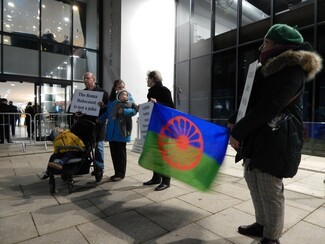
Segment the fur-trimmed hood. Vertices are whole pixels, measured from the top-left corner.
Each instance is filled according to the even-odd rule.
[[[295,50],[288,50],[282,53],[275,57],[269,59],[266,64],[262,68],[262,73],[264,77],[266,77],[278,72],[284,68],[289,66],[293,66],[298,65],[306,72],[306,78],[308,82],[313,79],[317,73],[321,71],[322,67],[322,60],[321,56],[316,53],[317,52],[310,51],[308,46],[309,44],[304,43]],[[302,50],[306,48],[308,50]]]

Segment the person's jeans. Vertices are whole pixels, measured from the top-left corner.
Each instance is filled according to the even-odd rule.
[[[98,169],[102,169],[103,171],[104,167],[104,143],[103,141],[99,141],[98,143],[97,141],[97,144],[95,148],[95,164],[97,168]]]

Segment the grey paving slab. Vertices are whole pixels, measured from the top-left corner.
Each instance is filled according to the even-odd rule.
[[[285,205],[285,212],[284,227],[286,228],[290,228],[295,225],[306,217],[309,213],[309,211],[287,205]]]
[[[244,201],[250,199],[250,194],[248,189],[247,186],[241,184],[233,183],[223,183],[225,184],[214,185],[212,189],[217,192],[218,192],[232,196]]]
[[[76,227],[72,227],[63,230],[44,235],[31,239],[21,242],[19,243],[22,244],[33,244],[37,243],[40,244],[59,243],[80,244],[85,244],[89,243],[82,234]]]
[[[188,203],[196,206],[209,212],[214,213],[218,212],[238,204],[242,202],[242,201],[236,198],[228,196],[228,195],[218,193],[213,191],[208,191],[210,192],[195,192],[191,193],[178,197],[178,199],[180,199]]]
[[[146,240],[151,239],[160,235],[166,233],[166,229],[162,228],[159,224],[154,223],[149,219],[135,211],[131,211],[123,213],[107,218],[107,221],[112,225],[130,236],[134,239],[136,243],[142,242]]]
[[[95,220],[96,219],[105,217],[105,215],[97,208],[88,201],[84,200],[82,201],[60,205],[53,207],[49,207],[36,210],[32,212],[32,214],[35,224],[40,235],[42,235],[74,226],[80,224]]]
[[[285,203],[288,205],[307,210],[307,211],[312,212],[323,204],[325,203],[325,199],[321,198],[317,198],[310,195],[308,195],[292,191],[286,190],[285,191]]]
[[[17,197],[22,197],[23,195],[23,193],[20,187],[21,186],[11,186],[13,187],[5,188],[0,188],[0,199],[5,199]]]
[[[38,236],[38,233],[33,222],[33,221],[32,217],[30,213],[20,213],[22,214],[18,214],[11,216],[3,218],[0,218],[0,243],[14,243],[28,239]]]
[[[198,225],[194,224],[188,224],[190,225],[185,226],[174,231],[168,233],[160,237],[144,242],[144,244],[163,244],[167,243],[172,244],[172,243],[176,244],[198,244],[202,243],[211,244],[215,243],[216,244],[228,244],[232,243],[215,234]]]
[[[324,244],[325,238],[325,233],[324,229],[318,226],[302,221],[301,221],[286,232],[284,234],[281,239],[281,243],[288,244],[310,244],[308,243],[317,244]]]
[[[133,190],[140,194],[147,197],[148,198],[153,201],[158,202],[164,201],[169,199],[177,197],[185,194],[191,192],[191,190],[187,190],[176,186],[171,183],[171,187],[163,191],[156,191],[154,190],[157,185],[151,186],[143,186],[141,183],[139,187]]]
[[[154,202],[147,198],[146,198],[139,194],[135,192],[129,191],[118,191],[116,190],[111,192],[111,194],[90,199],[90,201],[108,216],[114,215],[120,213],[125,212],[154,203]]]
[[[58,202],[50,195],[39,195],[37,196],[26,196],[3,199],[0,200],[0,218],[16,214],[34,211],[34,210],[38,210],[43,208],[47,208],[51,206],[57,206]]]
[[[88,243],[95,243],[97,244],[104,243],[125,244],[134,242],[134,239],[125,233],[116,228],[105,221],[105,219],[100,219],[95,221],[80,225],[78,228],[82,233],[85,238],[87,239]]]
[[[153,204],[137,209],[136,211],[140,213],[169,231],[171,231],[189,224],[204,218],[211,215],[211,213],[197,207],[175,198]]]
[[[313,212],[308,216],[304,219],[305,221],[316,225],[321,227],[325,228],[325,206],[319,208]]]
[[[255,222],[254,216],[248,214],[234,208],[229,208],[225,210],[203,219],[197,222],[197,224],[210,231],[220,236],[233,243],[244,244],[251,244],[254,240],[258,240],[257,238],[253,238],[239,235],[237,232],[238,225],[249,224]]]

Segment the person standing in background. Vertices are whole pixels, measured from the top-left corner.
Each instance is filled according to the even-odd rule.
[[[15,129],[16,125],[17,117],[19,117],[19,114],[12,114],[14,115],[10,115],[10,123],[12,136],[15,136]],[[13,102],[11,101],[9,101],[9,106],[8,104],[9,110],[9,112],[12,113],[18,113],[18,109],[17,106],[13,105]]]
[[[34,118],[36,111],[35,113],[35,108],[32,104],[32,102],[28,102],[28,103],[25,109],[26,116],[25,120],[25,124],[27,127],[27,132],[28,138],[30,138],[34,139]]]
[[[156,102],[171,108],[175,108],[174,102],[173,102],[170,90],[167,87],[163,86],[162,81],[163,80],[160,72],[156,70],[152,70],[154,71],[148,71],[147,76],[147,86],[149,87],[147,97],[148,101],[150,101],[156,103]],[[143,185],[150,185],[159,184],[155,189],[155,191],[159,191],[164,190],[170,187],[170,177],[165,176],[160,174],[156,172],[153,172],[153,174],[152,179],[148,181],[143,183]]]
[[[9,115],[4,114],[7,113],[9,113],[9,109],[8,102],[6,98],[1,98],[0,107],[0,142],[1,144],[5,143],[5,141],[6,139],[9,144],[10,140],[10,134],[9,119]]]

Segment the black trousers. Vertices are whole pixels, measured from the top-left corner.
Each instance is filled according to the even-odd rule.
[[[115,176],[124,178],[126,173],[127,160],[126,147],[126,142],[122,142],[110,141],[109,143],[110,147],[110,151],[114,169],[115,173]]]
[[[152,181],[160,182],[165,184],[170,185],[170,179],[172,178],[163,175],[156,172],[153,172]]]

